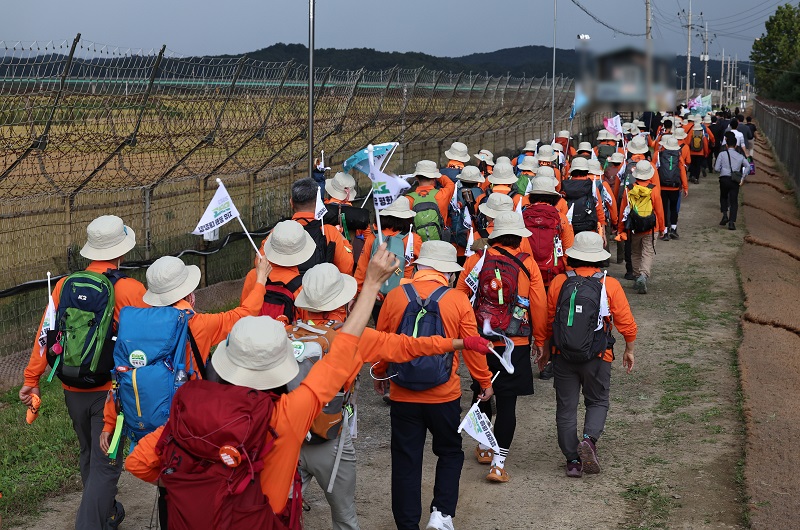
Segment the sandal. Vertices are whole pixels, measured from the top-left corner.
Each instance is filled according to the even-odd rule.
[[[475,455],[477,460],[479,464],[491,464],[495,452],[491,449],[481,449],[479,445],[475,449]]]
[[[504,468],[496,466],[492,466],[489,473],[486,477],[487,480],[491,482],[504,483],[508,482],[510,478],[508,474]]]

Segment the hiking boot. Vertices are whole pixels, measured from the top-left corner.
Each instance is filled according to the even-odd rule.
[[[476,458],[478,463],[486,465],[491,464],[495,452],[491,449],[481,449],[480,446],[476,446],[475,451]]]
[[[635,287],[636,291],[640,294],[647,294],[647,278],[643,273],[635,280]]]
[[[444,515],[433,506],[429,521],[426,527],[426,530],[454,530],[452,518],[450,515]]]
[[[544,380],[548,380],[552,378],[553,376],[553,367],[552,362],[548,362],[544,368],[540,373],[539,375],[539,379]]]
[[[123,505],[119,502],[115,500],[113,510],[113,515],[110,516],[107,521],[107,527],[110,529],[114,529],[118,528],[125,518],[125,511]]]
[[[670,228],[668,233],[669,233],[671,239],[679,240],[679,235],[676,228]]]
[[[490,470],[486,478],[490,482],[503,483],[509,482],[510,478],[508,474],[504,468],[493,465]]]
[[[625,273],[624,278],[624,279],[629,280],[636,280],[637,278],[633,272],[629,271]]]
[[[736,230],[735,222],[731,221],[728,223],[728,229],[731,230]]]
[[[659,238],[659,240],[664,241],[669,241],[670,239],[670,234],[668,231],[667,233],[663,233]]]
[[[578,446],[578,453],[580,457],[582,465],[582,471],[588,474],[598,474],[601,470],[597,456],[595,444],[590,438],[585,437]]]
[[[578,460],[574,460],[567,462],[566,469],[566,476],[572,478],[581,478],[583,473],[582,468],[582,463]]]
[[[722,220],[720,221],[719,225],[722,226],[726,225],[729,221],[727,214],[723,214]]]
[[[707,177],[707,174],[705,169],[702,170],[702,175],[703,177]]]

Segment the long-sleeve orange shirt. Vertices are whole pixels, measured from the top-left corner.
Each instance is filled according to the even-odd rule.
[[[637,331],[637,325],[631,312],[629,304],[623,289],[618,280],[607,275],[606,280],[606,291],[613,324],[623,336],[626,342],[632,342],[636,339]],[[562,287],[567,278],[566,274],[560,274],[553,279],[547,297],[547,338],[552,338],[552,327],[555,317],[559,295]],[[587,277],[601,271],[599,268],[587,267],[579,267],[574,270],[577,275]],[[610,347],[603,355],[603,360],[611,362],[614,357]]]
[[[477,335],[477,326],[472,308],[467,297],[456,289],[450,289],[439,302],[439,308],[445,334],[448,338],[462,338]],[[454,354],[451,376],[448,382],[428,390],[414,391],[395,385],[390,385],[390,398],[395,401],[421,403],[443,403],[452,401],[461,397],[461,383],[457,371],[459,363],[458,356]],[[407,303],[403,289],[394,289],[388,293],[384,301],[376,329],[389,333],[396,333],[402,319]],[[470,350],[462,350],[461,355],[472,377],[478,381],[482,388],[490,387],[492,375],[488,368],[485,356]],[[434,290],[443,285],[447,285],[447,278],[435,270],[423,270],[416,273],[411,281],[421,298],[427,298]],[[382,361],[376,365],[373,371],[378,377],[385,375],[388,365]]]
[[[335,226],[324,224],[323,228],[326,240],[330,243],[334,243],[335,249],[333,259],[333,264],[344,274],[351,274],[354,266],[352,247],[349,241],[345,240],[341,233]],[[297,212],[292,216],[292,220],[299,222],[303,226],[314,220],[314,212]]]
[[[657,233],[663,232],[665,226],[663,206],[660,194],[659,188],[654,181],[657,172],[651,180],[636,180],[635,184],[646,187],[651,184],[654,185],[651,194],[651,199],[654,212],[656,216],[656,225],[654,229],[644,233],[651,233],[654,231]],[[623,192],[620,207],[620,217],[618,227],[620,233],[625,230],[623,216],[623,214],[628,204],[628,194]]]
[[[364,250],[360,255],[354,276],[357,282],[358,288],[358,292],[360,292],[366,276],[367,267],[371,256],[372,247],[376,239],[375,233],[371,230],[365,233],[364,244]],[[418,258],[422,244],[422,238],[416,235],[413,239],[413,248],[414,256]],[[407,263],[404,267],[404,278],[412,278],[414,266]],[[400,232],[387,228],[382,229],[383,237],[397,236]],[[403,238],[403,248],[405,249],[408,242],[409,235],[407,233]]]
[[[530,280],[521,270],[518,276],[518,292],[529,299],[529,317],[533,330],[534,341],[537,346],[543,346],[546,339],[546,332],[544,328],[546,320],[546,306],[545,289],[541,274],[534,258],[530,254],[522,262],[530,274]],[[467,259],[455,287],[469,298],[473,295],[466,283],[466,279],[480,258],[480,254],[476,253]],[[511,337],[515,345],[526,345],[530,343],[529,337]],[[499,246],[514,256],[524,250],[520,248],[514,248]],[[501,255],[494,245],[488,248],[489,255]]]
[[[114,312],[114,320],[118,322],[120,309],[126,306],[149,307],[142,299],[146,289],[143,284],[132,278],[123,278],[118,280],[114,286],[115,307]],[[36,333],[37,339],[34,343],[28,363],[24,371],[24,386],[38,387],[40,378],[47,368],[47,359],[45,353],[40,347],[38,340],[42,328],[43,316]],[[91,261],[85,270],[90,272],[101,273],[118,268],[114,264],[107,261]],[[108,390],[112,387],[110,382],[99,387],[87,389],[81,389],[62,384],[64,389],[75,392],[88,392]],[[56,284],[52,293],[54,304],[57,310],[62,287],[66,278],[62,278]]]
[[[422,185],[417,187],[415,191],[418,194],[423,195],[436,192],[435,199],[445,226],[449,226],[449,206],[456,189],[455,182],[446,177],[442,178],[440,177],[437,182],[439,187],[432,185]],[[406,195],[412,209],[414,204],[414,195]]]

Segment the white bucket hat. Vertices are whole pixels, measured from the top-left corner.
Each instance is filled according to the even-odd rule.
[[[704,130],[700,121],[695,121],[695,122],[692,129],[695,131],[702,130]]]
[[[104,215],[93,220],[87,227],[87,241],[79,253],[84,257],[91,260],[111,260],[122,256],[135,247],[135,234],[133,230],[124,224],[121,218],[113,215]]]
[[[325,312],[335,310],[347,304],[357,295],[357,282],[352,276],[341,273],[335,265],[328,263],[321,263],[308,270],[304,275],[302,281],[302,289],[295,302],[295,306],[313,312]]]
[[[628,144],[628,151],[635,154],[646,154],[649,150],[646,140],[643,136],[637,136],[632,139]]]
[[[472,155],[477,159],[484,162],[489,166],[493,166],[496,164],[493,160],[493,153],[487,149],[483,149],[477,154]]]
[[[585,152],[590,152],[593,150],[590,142],[580,142],[576,151],[578,152],[587,151]]]
[[[557,137],[558,138],[564,138],[569,139],[571,138],[570,134],[568,130],[562,130],[558,132]]]
[[[607,159],[608,164],[609,163],[618,164],[622,164],[624,161],[624,156],[623,154],[619,152],[615,152],[610,155]]]
[[[511,163],[511,159],[509,157],[505,156],[499,156],[495,162],[495,165],[502,163],[506,163],[509,164]]]
[[[415,176],[419,175],[420,176],[431,179],[437,179],[441,177],[441,174],[437,165],[435,162],[428,160],[420,160],[415,164],[414,175]]]
[[[289,267],[299,265],[309,260],[316,250],[316,244],[310,234],[297,221],[287,220],[277,224],[268,237],[264,246],[264,253],[269,262],[281,266]]]
[[[575,171],[589,171],[588,160],[584,158],[580,157],[576,157],[572,162],[569,171],[570,175]]]
[[[667,150],[679,150],[680,146],[677,139],[672,135],[666,135],[662,137],[659,143]]]
[[[295,359],[292,345],[287,335],[283,324],[267,316],[246,316],[236,322],[226,340],[218,345],[210,361],[215,371],[223,380],[235,385],[262,390],[267,390],[283,386],[296,377],[299,371],[298,363]]]
[[[486,201],[478,206],[479,212],[493,219],[504,212],[513,211],[514,207],[514,203],[512,198],[505,194],[499,193],[491,193]]]
[[[613,140],[614,138],[615,137],[609,135],[611,134],[605,129],[601,129],[598,133],[597,137],[597,141],[600,142],[600,141]]]
[[[542,145],[538,151],[538,159],[544,161],[553,161],[558,159],[558,154],[554,151],[552,146],[548,145]]]
[[[546,177],[534,177],[530,182],[529,194],[544,195],[561,195],[555,188],[555,179]]]
[[[457,262],[456,247],[444,241],[433,240],[424,242],[421,247],[419,257],[415,260],[414,264],[428,266],[442,273],[452,273],[461,271],[462,267]]]
[[[355,179],[349,174],[342,172],[337,172],[333,178],[325,181],[325,191],[334,199],[346,201],[352,201],[356,198]]]
[[[448,150],[444,153],[446,157],[451,160],[456,160],[465,163],[469,162],[470,158],[467,147],[464,143],[460,142],[453,142]]]
[[[525,145],[522,151],[525,152],[536,152],[539,141],[538,139],[534,140],[528,140]]]
[[[687,132],[682,127],[678,127],[673,131],[673,136],[678,140],[682,140],[686,138],[687,136]]]
[[[199,284],[201,277],[201,270],[195,265],[187,265],[179,258],[171,256],[163,256],[155,261],[146,271],[147,285],[147,290],[142,298],[145,303],[155,307],[169,306],[184,298],[193,292]]]
[[[604,261],[610,258],[611,254],[603,248],[603,239],[599,234],[593,231],[583,231],[575,235],[573,245],[565,251],[567,256],[583,261],[591,263],[596,263]]]
[[[472,183],[484,183],[485,179],[478,168],[475,166],[465,166],[462,170],[458,177],[461,182]]]
[[[491,240],[504,235],[514,235],[522,237],[528,237],[532,235],[530,231],[525,226],[522,216],[516,212],[512,211],[510,212],[503,212],[495,218],[494,229],[487,239]]]
[[[515,184],[519,178],[515,174],[513,168],[510,163],[497,163],[495,166],[492,174],[488,177],[488,181],[492,184],[505,185]]]
[[[703,123],[706,124],[711,124],[712,122],[711,117],[710,115],[706,115],[703,119]]]
[[[630,130],[633,125],[631,122],[623,122],[622,125],[623,132],[630,132]]]
[[[588,161],[589,173],[593,175],[603,175],[603,169],[598,159],[593,159]]]
[[[537,157],[529,156],[525,156],[522,161],[518,164],[517,168],[522,171],[529,171],[534,172],[538,169],[539,165],[538,164]]]
[[[654,176],[655,169],[649,161],[645,160],[640,160],[636,165],[634,169],[633,174],[636,180],[648,180]]]
[[[560,143],[556,142],[556,143],[551,144],[551,148],[552,147],[554,151],[561,152],[563,152],[563,147]]]
[[[546,177],[551,178],[557,181],[554,168],[550,166],[540,166],[536,172],[536,177]]]
[[[403,219],[409,219],[415,217],[416,213],[411,208],[409,199],[405,196],[400,196],[388,207],[379,211],[379,216],[388,216]]]

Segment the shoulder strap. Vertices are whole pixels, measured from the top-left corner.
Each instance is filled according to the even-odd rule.
[[[122,279],[127,277],[123,272],[118,269],[109,269],[103,273],[109,280],[111,282],[112,286],[115,285],[118,280]]]
[[[407,283],[402,286],[403,290],[408,302],[416,301],[421,307],[423,305],[418,293],[411,283]]]
[[[598,271],[591,276],[598,279],[602,279],[604,276],[603,272],[602,271]]]
[[[517,257],[503,249],[499,247],[492,247],[493,249],[498,251],[503,255],[513,260],[520,268],[524,273],[530,282],[530,273],[523,263]]]
[[[187,328],[190,345],[198,372],[203,380],[207,379],[206,368],[204,364],[198,347],[195,339],[190,328],[187,322]]]
[[[285,284],[286,289],[290,291],[293,295],[302,284],[302,276],[298,275],[289,282]]]
[[[432,301],[438,303],[439,301],[450,289],[448,286],[440,286],[430,294],[426,301]]]
[[[576,275],[575,271],[573,270],[570,270],[566,271],[566,276],[569,277],[575,277]]]

